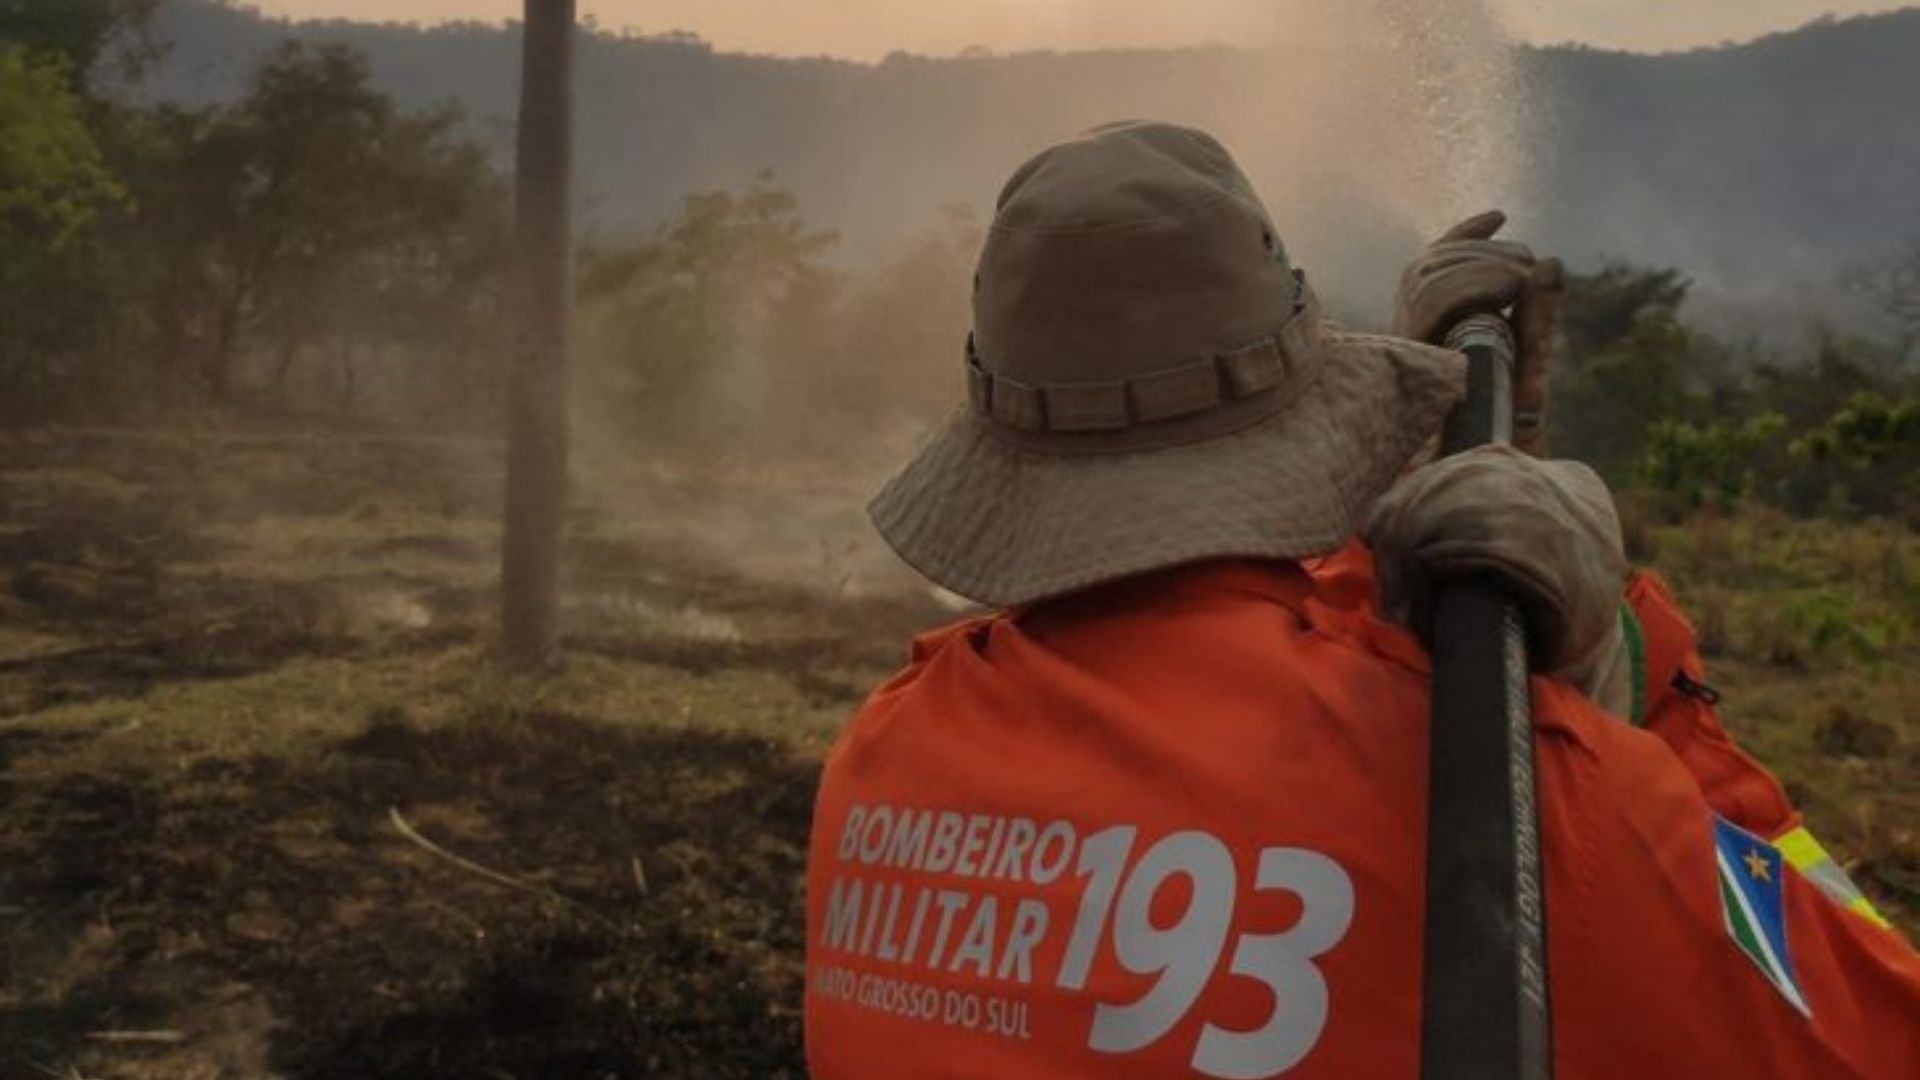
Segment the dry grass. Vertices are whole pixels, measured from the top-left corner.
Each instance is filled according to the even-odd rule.
[[[1839,523],[1791,520],[1772,512],[1756,510],[1651,528],[1656,567],[1666,575],[1697,625],[1713,682],[1727,694],[1720,711],[1739,741],[1780,776],[1821,837],[1888,914],[1913,934],[1920,923],[1920,798],[1920,537],[1896,522]]]

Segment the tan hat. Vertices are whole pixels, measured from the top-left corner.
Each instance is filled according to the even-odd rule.
[[[872,502],[869,511],[881,534],[906,561],[940,586],[985,604],[1009,607],[1160,567],[1222,556],[1300,558],[1338,549],[1463,393],[1465,360],[1457,353],[1390,337],[1343,332],[1322,323],[1317,299],[1289,257],[1251,184],[1219,143],[1201,131],[1165,124],[1124,122],[1048,149],[1021,167],[1003,189],[979,265],[967,354],[968,404]]]

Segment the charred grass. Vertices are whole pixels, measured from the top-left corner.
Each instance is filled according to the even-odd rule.
[[[86,1056],[88,1074],[346,1077],[796,1075],[797,929],[791,918],[801,885],[813,765],[780,741],[747,734],[637,728],[547,711],[484,714],[425,730],[396,709],[376,713],[361,731],[299,755],[206,756],[179,770],[51,775],[17,799],[5,849],[4,894],[31,900],[5,931],[30,997],[0,1014],[0,1064],[13,1076],[45,1063],[69,1064],[100,1030],[177,1031],[187,1041]],[[392,823],[394,810],[421,836],[527,885],[508,888],[407,841]],[[33,737],[14,732],[9,753],[32,753]]]

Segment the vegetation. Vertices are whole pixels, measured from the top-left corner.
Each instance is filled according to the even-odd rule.
[[[581,284],[584,321],[591,327],[589,386],[611,389],[593,411],[602,426],[644,430],[651,446],[731,447],[737,452],[795,451],[844,459],[886,448],[900,453],[951,408],[959,391],[958,352],[970,319],[968,282],[981,233],[970,211],[953,207],[876,274],[853,280],[826,261],[839,237],[808,226],[794,197],[765,174],[743,192],[714,191],[688,197],[677,216],[640,238],[587,252]]]
[[[260,63],[246,97],[230,106],[136,108],[92,95],[90,80],[62,78],[103,45],[62,46],[72,34],[48,18],[39,42],[26,37],[0,54],[0,209],[4,209],[4,317],[0,317],[0,422],[233,405],[244,394],[352,411],[372,375],[388,401],[411,401],[413,411],[460,409],[468,420],[490,404],[488,360],[504,231],[504,187],[481,147],[460,134],[461,116],[451,109],[404,112],[371,87],[365,59],[344,47],[286,43]],[[304,386],[293,378],[302,362],[326,367]]]
[[[1690,327],[1680,315],[1689,285],[1673,271],[1647,271],[1615,265],[1572,280],[1565,321],[1566,347],[1555,372],[1551,452],[1592,463],[1618,488],[1646,487],[1670,521],[1703,509],[1726,511],[1748,502],[1771,506],[1799,515],[1847,519],[1864,515],[1892,517],[1920,528],[1920,359],[1913,339],[1895,343],[1827,333],[1804,358],[1751,347],[1741,350]],[[1908,294],[1889,292],[1884,300],[1890,310],[1916,301]]]
[[[0,242],[10,251],[22,249],[36,238],[45,249],[58,250],[76,229],[88,222],[102,205],[116,200],[122,193],[105,168],[98,145],[83,118],[80,102],[69,88],[65,63],[18,46],[0,47],[0,139],[9,149],[0,183]]]

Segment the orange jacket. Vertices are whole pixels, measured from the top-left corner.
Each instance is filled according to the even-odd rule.
[[[807,1048],[819,1080],[913,1077],[1414,1077],[1417,1073],[1429,667],[1418,642],[1355,604],[1354,574],[1269,563],[1218,562],[1133,580],[1026,611],[960,624],[921,638],[908,669],[875,693],[837,741],[822,777],[808,873]],[[1533,680],[1557,1068],[1561,1080],[1608,1077],[1914,1077],[1920,1058],[1920,964],[1900,937],[1837,905],[1782,862],[1777,849],[1722,817],[1663,738],[1606,714],[1563,685]]]

